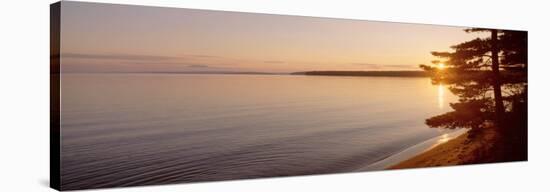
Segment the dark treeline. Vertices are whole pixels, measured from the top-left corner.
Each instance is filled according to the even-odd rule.
[[[291,74],[296,75],[309,75],[330,76],[369,76],[392,77],[428,77],[431,75],[430,74],[424,71],[308,71],[304,72],[296,72]]]
[[[496,141],[484,151],[480,151],[478,161],[472,163],[527,160],[527,32],[504,30],[474,28],[465,30],[469,33],[484,33],[489,36],[485,38],[478,38],[452,46],[453,52],[431,52],[434,56],[443,59],[432,61],[432,65],[420,65],[422,69],[429,73],[434,84],[448,84],[451,92],[459,96],[459,101],[451,104],[453,111],[427,119],[425,124],[435,128],[470,128],[469,137],[481,137],[487,130],[492,129],[497,134]]]

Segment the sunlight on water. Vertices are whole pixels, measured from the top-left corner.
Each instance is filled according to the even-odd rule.
[[[188,181],[205,181],[287,175],[298,175],[356,170],[432,138],[437,139],[447,132],[429,128],[425,123],[425,119],[449,110],[448,103],[456,99],[443,85],[432,85],[429,78],[339,77],[279,75],[195,75],[163,74],[64,74],[62,78],[62,158],[63,167],[61,173],[65,187],[108,186],[130,185],[134,183],[155,184]],[[434,143],[428,141],[426,148]]]
[[[439,84],[438,87],[438,105],[440,109],[443,109],[445,104],[444,97],[445,88],[444,87],[442,84]]]
[[[444,143],[450,140],[449,135],[446,133],[444,134],[439,138],[437,143],[439,144]]]

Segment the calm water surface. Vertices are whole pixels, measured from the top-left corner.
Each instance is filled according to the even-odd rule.
[[[62,74],[62,171],[63,189],[94,187],[105,187],[265,177],[327,173],[348,172],[367,166],[419,143],[447,133],[441,130],[428,128],[423,122],[426,118],[449,111],[448,103],[456,99],[445,87],[431,85],[429,78],[300,76],[282,75],[199,75],[177,74]]]

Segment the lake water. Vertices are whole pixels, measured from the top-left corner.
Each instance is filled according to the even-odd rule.
[[[426,118],[449,111],[448,103],[457,99],[444,87],[431,84],[429,78],[300,76],[294,75],[201,75],[179,74],[63,74],[61,82],[61,112],[62,162],[61,177],[63,189],[171,183],[313,174],[348,172],[358,170],[420,143],[448,133],[442,130],[429,128],[424,124]]]

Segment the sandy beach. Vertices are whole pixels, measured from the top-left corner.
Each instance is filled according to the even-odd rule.
[[[472,133],[467,132],[457,137],[409,159],[389,167],[388,169],[418,168],[427,167],[447,166],[456,165],[462,165],[475,163],[479,163],[482,156],[490,150],[495,143],[497,135],[495,130],[491,128],[486,128],[474,136],[470,136]]]

